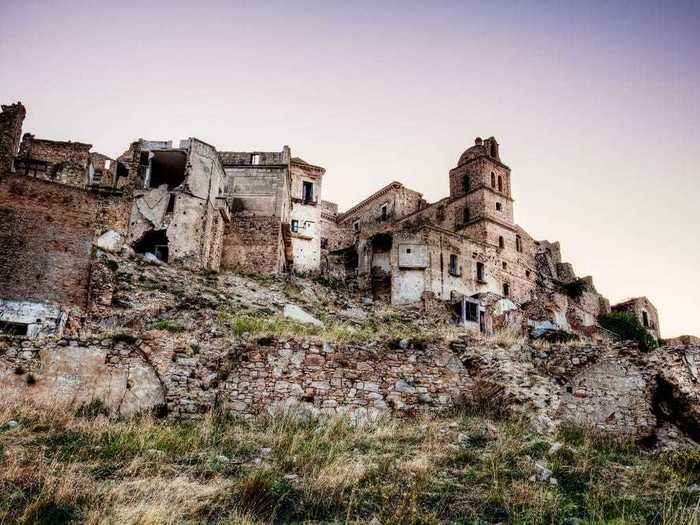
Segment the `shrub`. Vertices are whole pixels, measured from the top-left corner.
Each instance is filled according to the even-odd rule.
[[[646,351],[652,350],[658,346],[656,339],[638,322],[638,320],[629,314],[622,312],[612,312],[598,317],[599,323],[606,329],[618,335],[625,340],[631,340],[637,342],[641,350]]]
[[[167,331],[171,333],[178,333],[184,331],[185,329],[181,324],[168,320],[161,320],[153,323],[150,328],[156,330],[163,330]]]

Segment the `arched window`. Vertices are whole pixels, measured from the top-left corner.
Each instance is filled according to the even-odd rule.
[[[498,189],[499,191],[503,191],[503,187],[502,180],[501,176],[498,176]]]
[[[499,244],[499,248],[503,249],[504,247],[504,240],[503,236],[499,236],[498,240]]]
[[[466,224],[470,221],[470,211],[469,207],[465,207],[463,211],[463,223]]]
[[[463,190],[464,192],[468,192],[470,189],[470,184],[469,175],[465,175],[463,179]]]
[[[522,246],[522,240],[520,236],[516,236],[516,249],[518,252],[522,252],[523,251]]]
[[[494,172],[491,172],[491,186],[495,188],[496,184],[496,178]]]
[[[503,286],[503,295],[506,297],[510,296],[509,295],[509,285],[508,283],[504,283]]]

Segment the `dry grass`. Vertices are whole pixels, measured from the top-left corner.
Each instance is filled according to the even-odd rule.
[[[246,422],[209,416],[194,424],[161,422],[148,417],[116,420],[101,416],[79,416],[64,410],[42,410],[19,402],[0,405],[0,523],[116,523],[120,524],[318,522],[366,523],[375,518],[382,523],[492,523],[564,523],[574,518],[586,523],[700,523],[697,494],[687,488],[700,480],[700,453],[693,451],[658,454],[645,453],[623,439],[616,440],[579,427],[565,426],[558,438],[565,446],[552,457],[547,452],[552,441],[531,431],[525,421],[470,415],[402,421],[354,422],[345,418],[322,418],[290,410]],[[537,471],[535,462],[547,462],[559,484],[529,480]],[[9,430],[5,422],[16,419],[19,427]]]

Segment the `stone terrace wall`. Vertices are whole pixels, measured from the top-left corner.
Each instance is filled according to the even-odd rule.
[[[383,348],[320,344],[291,340],[286,342],[270,341],[266,344],[240,345],[231,349],[222,362],[220,353],[190,355],[183,351],[172,358],[164,375],[167,389],[167,403],[169,414],[175,418],[191,417],[211,409],[215,403],[220,403],[222,409],[245,416],[252,416],[272,407],[299,404],[326,413],[349,411],[356,415],[376,416],[389,410],[405,413],[450,406],[459,399],[469,380],[464,367],[450,350],[387,349]]]

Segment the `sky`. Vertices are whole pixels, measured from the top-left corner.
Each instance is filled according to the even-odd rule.
[[[516,221],[535,238],[561,241],[563,258],[573,264],[578,276],[593,275],[596,288],[614,302],[643,294],[658,306],[663,337],[700,332],[700,2],[590,1],[585,2],[525,1],[283,1],[67,1],[0,0],[0,102],[22,101],[29,111],[23,129],[39,137],[87,142],[103,153],[116,157],[136,138],[175,140],[195,136],[223,150],[279,151],[287,143],[295,155],[326,168],[322,197],[346,209],[393,179],[435,201],[448,194],[448,173],[476,136],[498,138],[502,161],[511,167]]]

